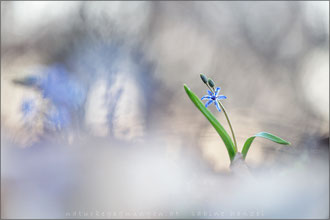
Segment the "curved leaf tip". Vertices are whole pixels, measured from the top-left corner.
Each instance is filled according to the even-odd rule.
[[[261,132],[255,135],[257,137],[262,137],[277,143],[279,144],[286,145],[290,145],[291,143],[277,136],[267,132]]]
[[[247,139],[243,147],[242,152],[243,158],[245,159],[247,155],[247,153],[253,141],[256,137],[261,137],[272,141],[279,144],[286,145],[290,145],[291,143],[281,138],[270,133],[264,132],[260,132],[255,135]]]
[[[190,91],[189,87],[185,84],[184,83],[184,88],[187,93],[189,92],[187,91]]]

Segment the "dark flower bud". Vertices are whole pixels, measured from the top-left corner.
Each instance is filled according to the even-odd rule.
[[[200,76],[202,80],[206,85],[207,83],[207,77],[203,74],[201,72]]]
[[[212,88],[214,88],[215,84],[213,80],[209,78],[208,81],[208,85]]]

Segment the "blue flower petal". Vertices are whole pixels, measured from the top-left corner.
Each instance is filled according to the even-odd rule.
[[[214,95],[213,94],[212,92],[208,90],[209,91],[207,91],[210,96]]]
[[[218,99],[227,99],[227,97],[223,95],[221,95],[216,98]]]
[[[202,97],[201,100],[207,99],[211,99],[211,96],[206,95]]]
[[[217,96],[220,90],[220,87],[217,87],[215,91],[214,97],[215,96]]]
[[[206,109],[212,102],[215,102],[213,100],[209,100],[205,105]]]
[[[219,112],[221,112],[221,109],[218,102],[215,101],[214,103],[216,106]]]

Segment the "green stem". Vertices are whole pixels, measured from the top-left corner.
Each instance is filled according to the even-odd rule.
[[[220,101],[218,99],[218,102],[220,106],[220,107],[224,113],[225,116],[231,131],[234,143],[236,153],[238,151],[237,146],[236,138],[234,132],[229,118],[224,107]]]
[[[219,104],[221,109],[223,112],[225,116],[231,131],[234,143],[235,151],[236,152],[238,151],[237,146],[236,138],[231,124],[230,120],[224,107],[220,101],[218,100],[217,100]],[[212,88],[207,84],[206,84],[209,89],[215,93],[215,90]]]

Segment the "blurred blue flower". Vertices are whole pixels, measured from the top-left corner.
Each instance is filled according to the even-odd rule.
[[[69,111],[66,108],[59,106],[49,113],[47,115],[48,122],[55,127],[55,129],[59,130],[63,128],[68,126],[71,122],[71,119]]]
[[[211,104],[214,103],[214,104],[217,108],[220,113],[221,111],[221,109],[217,100],[226,99],[227,97],[223,95],[219,95],[218,97],[218,93],[220,92],[220,87],[217,87],[214,93],[208,90],[209,91],[207,91],[209,95],[206,95],[201,98],[201,100],[208,99],[206,100],[210,100],[206,102],[205,107],[207,107]]]
[[[56,105],[64,105],[68,107],[77,109],[83,102],[85,98],[85,92],[82,86],[81,86],[70,76],[68,71],[61,65],[57,64],[50,67],[45,71],[46,76],[42,78],[39,82],[38,86],[42,91],[43,97],[48,98]]]
[[[68,126],[71,122],[73,117],[72,113],[80,109],[84,102],[86,97],[86,90],[73,75],[71,75],[63,65],[59,64],[55,64],[50,66],[43,71],[41,75],[35,76],[30,76],[17,83],[27,86],[31,86],[37,88],[41,93],[43,97],[51,101],[52,105],[51,110],[46,113],[46,119],[48,123],[49,123],[57,129],[61,129]],[[24,115],[28,114],[32,110],[33,106],[33,102],[30,100],[25,100],[22,104],[22,111]]]
[[[32,113],[35,108],[35,101],[32,99],[27,99],[23,100],[21,107],[21,109],[25,118],[27,116]]]

